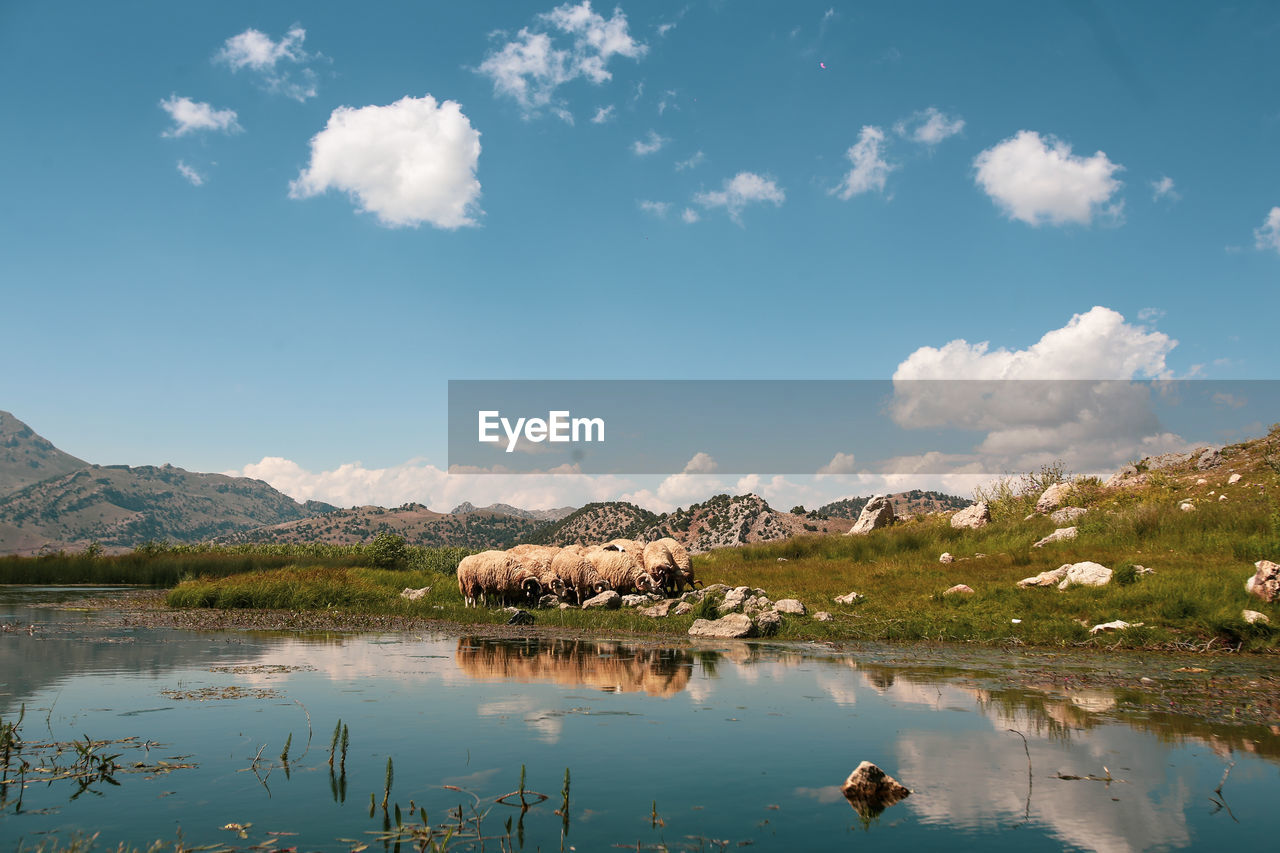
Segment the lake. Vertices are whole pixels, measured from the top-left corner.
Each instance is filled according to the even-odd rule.
[[[1164,684],[1201,678],[1208,706],[1215,701],[1211,679],[1219,671],[1256,679],[1258,690],[1274,695],[1280,663],[1266,659],[969,651],[931,647],[878,647],[842,652],[818,645],[500,638],[439,633],[386,635],[195,632],[121,625],[98,612],[49,606],[86,595],[84,590],[0,589],[0,719],[11,724],[25,705],[17,753],[9,757],[0,830],[5,849],[100,831],[99,847],[180,839],[186,844],[309,850],[396,849],[395,806],[400,806],[402,851],[421,849],[429,835],[449,850],[483,849],[568,850],[843,850],[873,843],[877,849],[1129,850],[1270,847],[1280,829],[1280,720],[1231,723],[1232,708],[1186,715],[1162,693]],[[845,800],[839,785],[863,759],[874,762],[913,791],[878,814]],[[340,732],[331,771],[330,748],[339,719],[347,734],[345,770]]]

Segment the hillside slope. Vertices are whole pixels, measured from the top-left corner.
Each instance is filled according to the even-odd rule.
[[[0,410],[0,495],[9,494],[33,483],[68,473],[78,469],[88,467],[89,463],[60,450],[49,441],[33,431],[29,426],[8,412]]]

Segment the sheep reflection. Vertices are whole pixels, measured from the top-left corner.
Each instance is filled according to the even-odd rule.
[[[486,638],[464,637],[459,639],[455,659],[459,670],[470,677],[483,680],[512,680],[520,682],[547,682],[570,687],[585,686],[611,693],[642,692],[652,696],[670,697],[686,689],[690,679],[695,658],[688,650],[628,645],[617,643],[562,639],[531,639],[516,641]]]

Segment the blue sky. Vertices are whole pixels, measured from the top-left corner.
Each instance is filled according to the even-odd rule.
[[[203,3],[7,3],[0,7],[1,130],[0,285],[6,319],[0,403],[66,450],[99,463],[172,463],[195,470],[244,470],[303,496],[366,497],[388,503],[413,493],[436,508],[467,490],[414,480],[416,469],[445,465],[445,391],[448,378],[888,378],[938,348],[928,378],[996,369],[976,348],[1054,376],[1273,378],[1280,240],[1280,100],[1275,90],[1280,12],[1272,3],[1210,4],[984,3],[460,4]],[[336,488],[350,474],[366,491]]]

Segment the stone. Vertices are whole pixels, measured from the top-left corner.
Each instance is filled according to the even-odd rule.
[[[1208,480],[1204,478],[1198,478],[1195,484],[1197,487],[1204,486],[1208,484]]]
[[[1280,598],[1280,565],[1268,560],[1260,560],[1255,563],[1256,573],[1248,579],[1245,585],[1246,592],[1259,598],[1265,602],[1271,603]]]
[[[562,602],[558,605],[558,609],[563,610],[573,609],[574,605],[566,602]]]
[[[1234,485],[1240,482],[1242,475],[1238,473],[1234,473],[1228,478],[1227,483],[1230,485]]]
[[[939,563],[946,564],[952,564],[955,560],[954,556],[948,552],[945,552],[939,556]]]
[[[871,821],[887,808],[909,796],[911,791],[871,762],[862,761],[841,786],[841,792],[864,821]]]
[[[537,606],[540,608],[557,608],[561,602],[559,598],[552,594],[545,594],[539,600]]]
[[[618,609],[621,605],[622,598],[615,590],[608,590],[586,600],[582,604],[582,609],[604,608],[605,609]]]
[[[1157,471],[1181,465],[1190,461],[1203,451],[1180,453],[1173,452],[1146,458],[1144,461],[1147,471]]]
[[[776,602],[774,606],[777,612],[796,615],[805,615],[807,612],[805,605],[797,599],[783,599]]]
[[[690,613],[695,608],[689,603],[684,601],[680,601],[669,611],[671,615],[674,615],[678,616]]]
[[[1062,506],[1072,490],[1071,483],[1059,482],[1050,486],[1041,494],[1035,506],[1036,513],[1046,514]]]
[[[638,612],[645,616],[652,618],[663,618],[667,617],[673,606],[678,603],[673,600],[664,600],[650,607],[640,609]]]
[[[400,597],[410,601],[418,601],[425,597],[431,591],[431,586],[417,589],[411,588],[404,588],[400,595]]]
[[[651,600],[648,595],[642,594],[630,594],[621,596],[621,605],[627,607],[637,607],[650,604]]]
[[[991,516],[988,504],[983,500],[955,513],[950,520],[951,527],[958,529],[977,529],[985,526],[991,522]]]
[[[696,593],[700,599],[703,595],[716,594],[726,594],[731,589],[725,584],[721,583],[717,583],[705,586]],[[694,593],[687,593],[691,595]]]
[[[832,614],[826,611],[819,611],[814,614],[813,618],[817,621],[822,622],[830,622],[835,620]]]
[[[1221,502],[1228,500],[1227,495],[1223,494],[1218,497],[1218,501]]]
[[[1136,564],[1134,566],[1134,571],[1136,576],[1143,576],[1155,574],[1155,569]]]
[[[759,633],[763,636],[769,636],[776,633],[782,624],[782,615],[776,611],[771,610],[761,612],[756,616],[755,621]]]
[[[1242,618],[1249,624],[1270,624],[1270,620],[1267,615],[1257,611],[1246,609],[1242,611]]]
[[[742,607],[743,612],[751,613],[776,609],[775,605],[767,596],[759,595],[753,595],[744,601]]]
[[[1078,535],[1078,529],[1074,526],[1070,527],[1062,528],[1057,529],[1052,533],[1035,542],[1032,547],[1039,548],[1051,543],[1064,541],[1068,541],[1076,539]]]
[[[789,558],[781,557],[777,557],[777,562],[781,563],[790,561],[787,559]]]
[[[1222,457],[1219,450],[1212,448],[1206,448],[1199,456],[1196,463],[1197,470],[1208,470],[1218,467],[1222,462]]]
[[[853,526],[845,535],[867,535],[873,530],[888,526],[894,522],[895,516],[892,503],[886,495],[876,495],[863,508],[858,519]]]
[[[1017,586],[1021,588],[1042,587],[1057,585],[1065,576],[1071,564],[1065,564],[1057,569],[1043,572],[1033,577],[1026,578],[1018,582]]]
[[[946,590],[943,594],[946,595],[954,595],[958,594],[969,595],[973,594],[974,590],[970,587],[964,584],[956,584]]]
[[[729,590],[725,594],[724,601],[720,604],[718,609],[722,614],[736,611],[742,608],[748,597],[753,593],[749,587],[741,586]]]
[[[1073,585],[1100,586],[1108,584],[1112,577],[1112,570],[1095,562],[1085,561],[1068,566],[1064,576],[1057,586],[1061,591]]]
[[[866,599],[864,595],[855,591],[842,596],[837,596],[833,598],[836,603],[850,605],[857,604]]]
[[[1179,510],[1186,512],[1194,511],[1196,508],[1192,502],[1188,501],[1184,501],[1179,504]]]
[[[1092,627],[1089,632],[1092,636],[1101,633],[1122,630],[1135,626],[1122,620],[1116,620],[1111,622],[1099,624]],[[1140,626],[1143,623],[1135,623]]]
[[[755,636],[757,632],[756,626],[748,616],[738,613],[731,613],[716,620],[697,619],[689,629],[688,636],[712,638],[743,638]]]
[[[1074,522],[1089,512],[1086,508],[1070,506],[1061,508],[1050,513],[1049,517],[1054,523],[1067,525]]]
[[[529,625],[534,623],[535,617],[530,613],[524,610],[517,609],[508,620],[506,624],[511,625]]]

